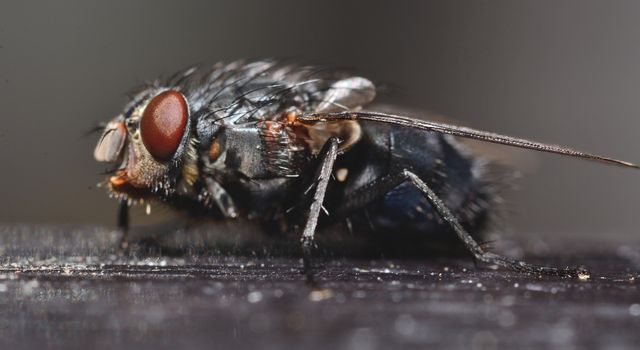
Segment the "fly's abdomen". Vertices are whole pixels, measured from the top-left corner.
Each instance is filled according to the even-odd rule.
[[[485,161],[481,160],[460,144],[453,137],[408,129],[390,131],[390,146],[392,168],[405,168],[414,172],[434,190],[463,225],[472,232],[477,232],[485,223],[492,199],[491,187],[487,185],[484,175],[487,165]],[[418,189],[408,182],[404,182],[389,192],[380,200],[372,204],[371,210],[374,214],[376,225],[389,229],[401,229],[431,233],[449,232],[449,227],[442,219]]]
[[[346,155],[344,165],[359,163],[351,168],[352,177],[346,187],[363,188],[385,176],[398,173],[405,169],[415,173],[441,198],[462,224],[472,232],[477,232],[487,220],[493,198],[492,187],[488,185],[484,175],[487,164],[481,159],[472,154],[452,137],[406,128],[390,128],[380,125],[363,125],[363,138],[360,144]],[[450,230],[420,191],[407,181],[398,185],[387,193],[379,195],[362,210],[354,214],[356,221],[363,222],[382,232],[395,231],[408,231],[429,234],[449,234]]]

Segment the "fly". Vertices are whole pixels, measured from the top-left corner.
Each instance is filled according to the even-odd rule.
[[[241,61],[187,69],[143,87],[118,116],[108,122],[94,151],[96,161],[120,164],[106,182],[109,192],[121,200],[117,223],[123,233],[122,246],[127,245],[128,209],[132,202],[158,200],[178,208],[188,208],[219,219],[252,219],[298,233],[303,254],[303,269],[308,281],[313,282],[312,260],[316,227],[344,221],[350,229],[374,228],[418,231],[426,235],[452,231],[475,258],[486,263],[525,273],[581,277],[588,276],[583,269],[539,266],[486,251],[475,239],[493,208],[495,197],[486,175],[487,161],[472,154],[453,136],[581,158],[625,167],[638,168],[635,164],[565,148],[463,127],[364,110],[376,97],[376,88],[369,80],[340,71],[265,60],[254,62]]]

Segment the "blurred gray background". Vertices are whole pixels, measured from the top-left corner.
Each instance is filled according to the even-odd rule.
[[[351,67],[388,87],[383,100],[420,109],[432,109],[473,127],[571,146],[632,161],[640,161],[640,97],[640,1],[468,1],[253,1],[21,1],[0,3],[0,223],[91,223],[111,225],[117,205],[96,185],[104,168],[91,158],[97,135],[83,138],[83,132],[118,113],[125,102],[125,94],[138,84],[192,63],[265,57],[292,57],[309,62]],[[541,154],[536,165],[518,183],[521,189],[510,197],[512,229],[524,237],[539,237],[548,241],[559,236],[570,242],[586,239],[608,242],[639,242],[637,212],[640,205],[640,172]],[[528,158],[527,151],[514,153]]]

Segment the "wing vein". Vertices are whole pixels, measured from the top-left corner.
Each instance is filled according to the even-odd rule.
[[[403,116],[383,113],[363,111],[357,112],[319,113],[304,114],[298,117],[298,120],[303,123],[313,123],[342,120],[362,120],[385,123],[435,132],[487,142],[506,145],[526,149],[528,149],[596,161],[609,164],[640,169],[639,165],[629,162],[580,151],[557,145],[538,142],[465,127],[437,122],[420,120]]]

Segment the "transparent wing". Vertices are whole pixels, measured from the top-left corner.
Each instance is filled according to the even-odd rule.
[[[501,144],[521,148],[528,149],[596,161],[609,164],[640,169],[638,165],[628,162],[598,155],[578,151],[573,149],[551,144],[547,144],[470,128],[443,123],[430,121],[425,121],[397,115],[373,112],[363,112],[319,113],[314,113],[302,115],[298,117],[298,121],[311,124],[328,121],[347,120],[362,120],[378,122],[452,135],[487,142]]]
[[[485,142],[467,138],[458,138],[457,142],[464,146],[466,150],[475,155],[491,161],[492,164],[497,164],[503,166],[506,171],[508,169],[523,172],[530,172],[538,168],[539,160],[534,153],[515,147],[505,147],[499,144]],[[459,125],[459,121],[454,118],[423,108],[408,107],[405,105],[372,102],[363,111],[374,111],[380,113],[409,116],[419,116],[419,120],[425,120],[452,125]]]

